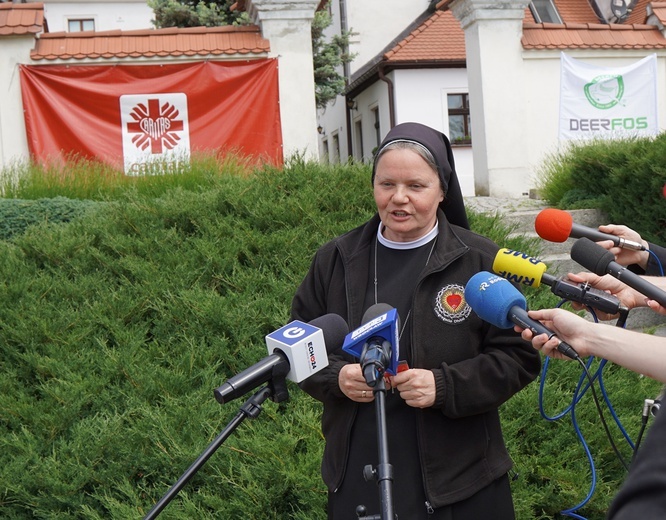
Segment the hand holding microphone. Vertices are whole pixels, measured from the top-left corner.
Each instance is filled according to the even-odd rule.
[[[358,364],[344,365],[339,374],[338,381],[341,391],[351,399],[358,402],[368,402],[374,399],[374,390],[381,377],[388,376],[392,386],[397,389],[407,405],[419,408],[425,408],[434,405],[436,394],[434,375],[431,370],[419,369],[411,369],[399,370],[399,339],[398,335],[399,321],[396,310],[387,304],[379,303],[370,307],[364,314],[361,327],[347,334],[342,349],[360,359]]]
[[[600,276],[608,274],[625,283],[638,292],[659,303],[662,307],[666,307],[666,291],[648,281],[644,278],[630,271],[625,267],[614,261],[614,255],[589,239],[584,237],[576,241],[571,250],[571,258],[584,267],[594,273]]]
[[[552,208],[548,208],[541,211],[537,216],[535,220],[535,229],[538,235],[545,240],[553,242],[563,242],[570,238],[580,239],[584,237],[596,242],[610,240],[615,247],[639,251],[646,251],[647,247],[640,240],[640,236],[636,234],[639,240],[630,240],[620,236],[613,234],[604,233],[595,229],[573,223],[573,217],[565,211]]]
[[[564,299],[586,306],[591,307],[609,315],[616,315],[622,310],[626,312],[628,310],[617,297],[602,290],[594,288],[588,284],[562,279],[558,279],[546,273],[546,264],[523,253],[502,247],[498,252],[493,263],[493,271],[512,282],[529,287],[539,287],[542,282],[549,286],[552,293]]]
[[[579,355],[571,346],[557,338],[554,332],[529,316],[526,310],[527,304],[524,296],[507,280],[497,275],[482,271],[471,277],[465,287],[465,299],[480,318],[494,325],[499,328],[508,329],[516,325],[522,329],[530,329],[534,335],[546,334],[549,339],[553,339],[559,352],[572,359],[579,359]]]
[[[599,226],[599,231],[615,236],[630,242],[642,244],[645,247],[641,250],[622,247],[608,241],[599,242],[599,245],[613,253],[615,257],[615,261],[624,266],[636,265],[645,270],[649,259],[649,244],[642,238],[640,234],[627,226],[621,225],[610,224]]]

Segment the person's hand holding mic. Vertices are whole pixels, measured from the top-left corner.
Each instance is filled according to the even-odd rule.
[[[391,383],[400,393],[400,395],[407,405],[417,408],[426,408],[434,405],[436,397],[436,389],[434,373],[430,370],[422,369],[408,369],[397,374],[391,377]]]
[[[596,243],[613,253],[618,263],[625,266],[632,265],[637,265],[646,270],[649,257],[649,252],[645,250],[643,252],[617,246],[610,240],[603,240]],[[619,237],[632,242],[642,243],[645,248],[649,250],[649,244],[642,238],[640,234],[627,226],[621,225],[610,224],[599,226],[599,231]]]
[[[580,316],[560,308],[553,309],[529,310],[527,316],[539,322],[556,334],[550,335],[544,333],[536,335],[529,329],[524,329],[518,325],[514,326],[515,331],[520,333],[524,340],[532,342],[533,347],[548,356],[558,359],[572,359],[558,350],[558,347],[562,341],[575,346],[576,352],[582,357],[592,355],[589,342],[584,338],[589,330],[590,323]]]
[[[348,398],[356,402],[367,403],[374,400],[373,389],[367,383],[364,377],[360,363],[351,363],[343,366],[338,375],[338,383],[341,390]]]
[[[567,279],[577,283],[586,283],[597,289],[605,291],[615,296],[621,301],[623,305],[630,309],[638,307],[643,307],[647,305],[647,299],[644,295],[617,279],[610,275],[599,276],[593,273],[584,271],[584,272],[575,273],[567,273]],[[596,311],[597,318],[603,321],[613,320],[618,318],[619,314],[611,315],[602,312]],[[570,302],[572,307],[577,311],[586,309],[583,305],[576,302]]]

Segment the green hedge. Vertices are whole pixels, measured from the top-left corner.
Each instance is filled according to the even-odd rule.
[[[541,191],[550,204],[564,209],[593,208],[601,209],[609,218],[609,223],[623,224],[637,230],[645,239],[661,244],[666,244],[666,200],[663,190],[666,185],[666,134],[661,134],[653,138],[648,137],[611,141],[575,142],[563,151],[548,158],[541,170]]]
[[[266,169],[249,176],[220,174],[214,183],[208,175],[205,187],[175,187],[154,198],[131,191],[63,223],[40,218],[0,242],[0,513],[2,519],[126,519],[143,517],[238,412],[242,399],[219,406],[212,391],[227,379],[266,355],[264,336],[288,321],[291,298],[319,244],[367,219],[374,211],[367,165],[322,166],[293,161],[282,171]],[[258,419],[245,421],[159,516],[166,519],[325,519],[326,492],[319,471],[323,442],[320,427],[320,405],[289,382],[290,400],[278,405],[268,401]],[[518,519],[552,518],[585,497],[590,481],[585,460],[567,419],[553,424],[538,417],[537,382],[506,403],[501,412],[508,444],[521,476],[513,485]],[[583,511],[590,520],[600,520],[625,474],[602,431],[589,397],[578,405],[578,413],[601,474],[592,502]],[[656,396],[658,384],[613,366],[604,384],[632,438],[637,437],[643,398]],[[560,362],[547,381],[548,407],[563,407],[569,401],[579,370],[574,363]],[[470,215],[475,229],[481,230],[502,245],[529,251],[530,243],[509,235],[499,220]]]

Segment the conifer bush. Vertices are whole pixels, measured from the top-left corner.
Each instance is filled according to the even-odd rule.
[[[666,202],[664,188],[666,184],[666,166],[663,161],[666,156],[666,132],[654,137],[636,137],[619,140],[594,140],[587,142],[574,142],[562,151],[547,158],[540,171],[541,193],[551,205],[564,209],[596,208],[601,210],[608,216],[608,223],[623,224],[638,231],[644,239],[661,244],[666,244]]]
[[[211,170],[211,162],[199,170],[149,189],[136,185],[96,189],[97,204],[81,198],[75,217],[35,219],[27,226],[19,224],[0,243],[0,518],[141,519],[240,411],[244,397],[219,406],[212,391],[230,377],[267,355],[264,337],[288,321],[291,299],[318,245],[368,219],[374,212],[367,164],[330,166],[307,163],[296,157],[283,168]],[[326,494],[319,468],[323,448],[319,404],[289,381],[290,400],[277,404],[267,400],[258,418],[244,421],[160,514],[164,519],[325,519]],[[508,445],[521,476],[513,484],[518,519],[550,518],[585,496],[589,482],[584,456],[566,420],[554,423],[539,419],[537,382],[507,402],[501,411]],[[577,406],[581,423],[602,471],[594,498],[585,510],[587,518],[600,520],[624,475],[599,425],[588,397]],[[607,372],[606,386],[632,438],[637,435],[642,398],[658,394],[657,383],[615,367]],[[571,396],[579,373],[574,363],[560,362],[549,375],[546,393],[551,407],[563,406]],[[530,252],[533,242],[511,237],[499,219],[470,214],[472,225],[502,246]],[[24,205],[25,215],[42,211],[37,205]],[[50,195],[77,199],[69,189]],[[527,294],[532,304],[543,295]]]

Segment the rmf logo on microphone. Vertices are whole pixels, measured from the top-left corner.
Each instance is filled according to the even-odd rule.
[[[266,336],[266,342],[269,354],[273,354],[278,349],[286,355],[290,363],[290,372],[286,375],[289,380],[299,382],[328,365],[328,358],[322,330],[306,323],[298,321],[294,321]]]

